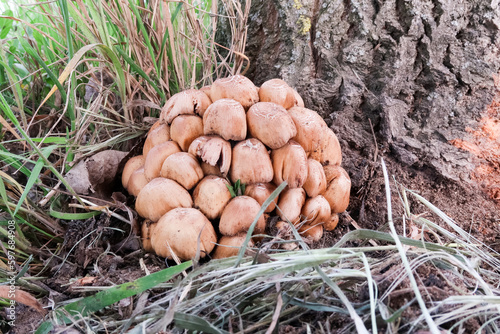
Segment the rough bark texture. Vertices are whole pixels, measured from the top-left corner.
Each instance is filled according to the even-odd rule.
[[[247,75],[258,85],[271,78],[281,78],[296,88],[305,100],[306,106],[319,112],[338,135],[343,149],[344,157],[343,165],[353,180],[353,200],[350,207],[351,215],[363,222],[365,227],[377,227],[384,217],[380,215],[384,198],[380,167],[373,163],[375,146],[370,124],[371,120],[378,144],[378,155],[388,159],[390,170],[402,183],[422,192],[453,217],[471,219],[470,215],[483,206],[481,216],[494,222],[498,206],[481,192],[470,177],[475,165],[471,154],[453,146],[450,141],[469,137],[466,128],[474,128],[495,94],[493,76],[500,70],[500,8],[497,1],[437,0],[307,0],[282,1],[253,0],[248,33],[247,53],[252,63]]]

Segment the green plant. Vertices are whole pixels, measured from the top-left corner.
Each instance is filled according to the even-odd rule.
[[[232,198],[237,197],[235,196],[240,196],[244,195],[246,186],[243,182],[242,184],[239,179],[238,179],[234,185],[232,186],[228,184],[229,185],[226,185],[230,193]]]

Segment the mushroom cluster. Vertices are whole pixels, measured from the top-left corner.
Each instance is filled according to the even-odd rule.
[[[279,185],[286,181],[288,186],[266,210],[266,218],[274,213],[282,219],[276,226],[283,227],[286,221],[293,223],[308,241],[320,240],[324,230],[333,230],[338,223],[338,214],[346,209],[349,203],[350,181],[348,174],[340,165],[342,160],[341,149],[336,135],[316,112],[306,108],[300,95],[281,79],[268,80],[259,88],[244,76],[237,75],[215,81],[212,85],[198,90],[191,89],[173,95],[163,107],[160,118],[149,131],[143,149],[143,155],[128,159],[122,175],[122,184],[132,196],[136,196],[135,208],[139,215],[147,219],[142,227],[143,247],[163,257],[187,259],[207,256],[218,245],[212,257],[219,258],[236,255],[251,225],[264,202]],[[264,234],[267,220],[261,215],[254,230],[254,234]],[[244,193],[233,198],[231,184],[245,184]]]

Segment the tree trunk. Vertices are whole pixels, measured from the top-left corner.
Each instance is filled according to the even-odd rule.
[[[463,222],[478,219],[490,221],[485,236],[494,237],[498,231],[498,205],[473,176],[482,162],[469,152],[453,145],[457,141],[470,141],[472,134],[466,129],[477,129],[487,107],[491,104],[496,92],[493,77],[500,70],[500,1],[434,0],[306,0],[283,1],[254,0],[250,15],[247,48],[251,66],[247,75],[258,85],[271,78],[280,77],[300,92],[308,108],[318,111],[337,134],[341,143],[344,159],[343,165],[353,180],[352,201],[348,211],[364,228],[376,228],[385,222],[385,198],[379,160],[381,156],[388,162],[389,170],[404,185],[420,192],[454,218]],[[499,173],[500,160],[487,162]],[[378,144],[376,149],[371,124]]]

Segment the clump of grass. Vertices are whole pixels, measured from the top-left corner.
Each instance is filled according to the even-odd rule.
[[[91,322],[89,317],[74,318],[76,326],[87,326],[94,331],[110,330],[134,333],[153,332],[170,329],[186,329],[214,333],[240,332],[244,333],[263,332],[271,333],[277,326],[290,325],[308,328],[311,332],[366,333],[410,333],[425,329],[437,334],[446,329],[453,333],[498,332],[500,267],[497,253],[477,240],[471,243],[470,236],[441,211],[419,195],[396,184],[405,210],[399,218],[423,231],[421,236],[404,237],[396,234],[394,229],[390,232],[359,230],[348,233],[331,248],[309,250],[292,225],[296,240],[302,247],[300,251],[273,252],[265,244],[259,249],[247,250],[251,256],[214,260],[195,268],[182,278],[156,286],[154,295],[147,304],[140,303],[129,319],[120,319],[114,312],[106,312],[98,317],[106,322]],[[419,202],[439,219],[439,223],[412,213],[409,205],[410,201]],[[422,270],[431,271],[435,284],[425,275],[421,275]],[[429,242],[424,233],[432,234],[439,242]],[[389,203],[388,212],[390,226],[393,213]],[[368,247],[363,241],[374,240]],[[386,185],[389,193],[389,180],[386,176]],[[263,249],[269,250],[266,254],[258,253]],[[355,240],[359,246],[349,246]]]

